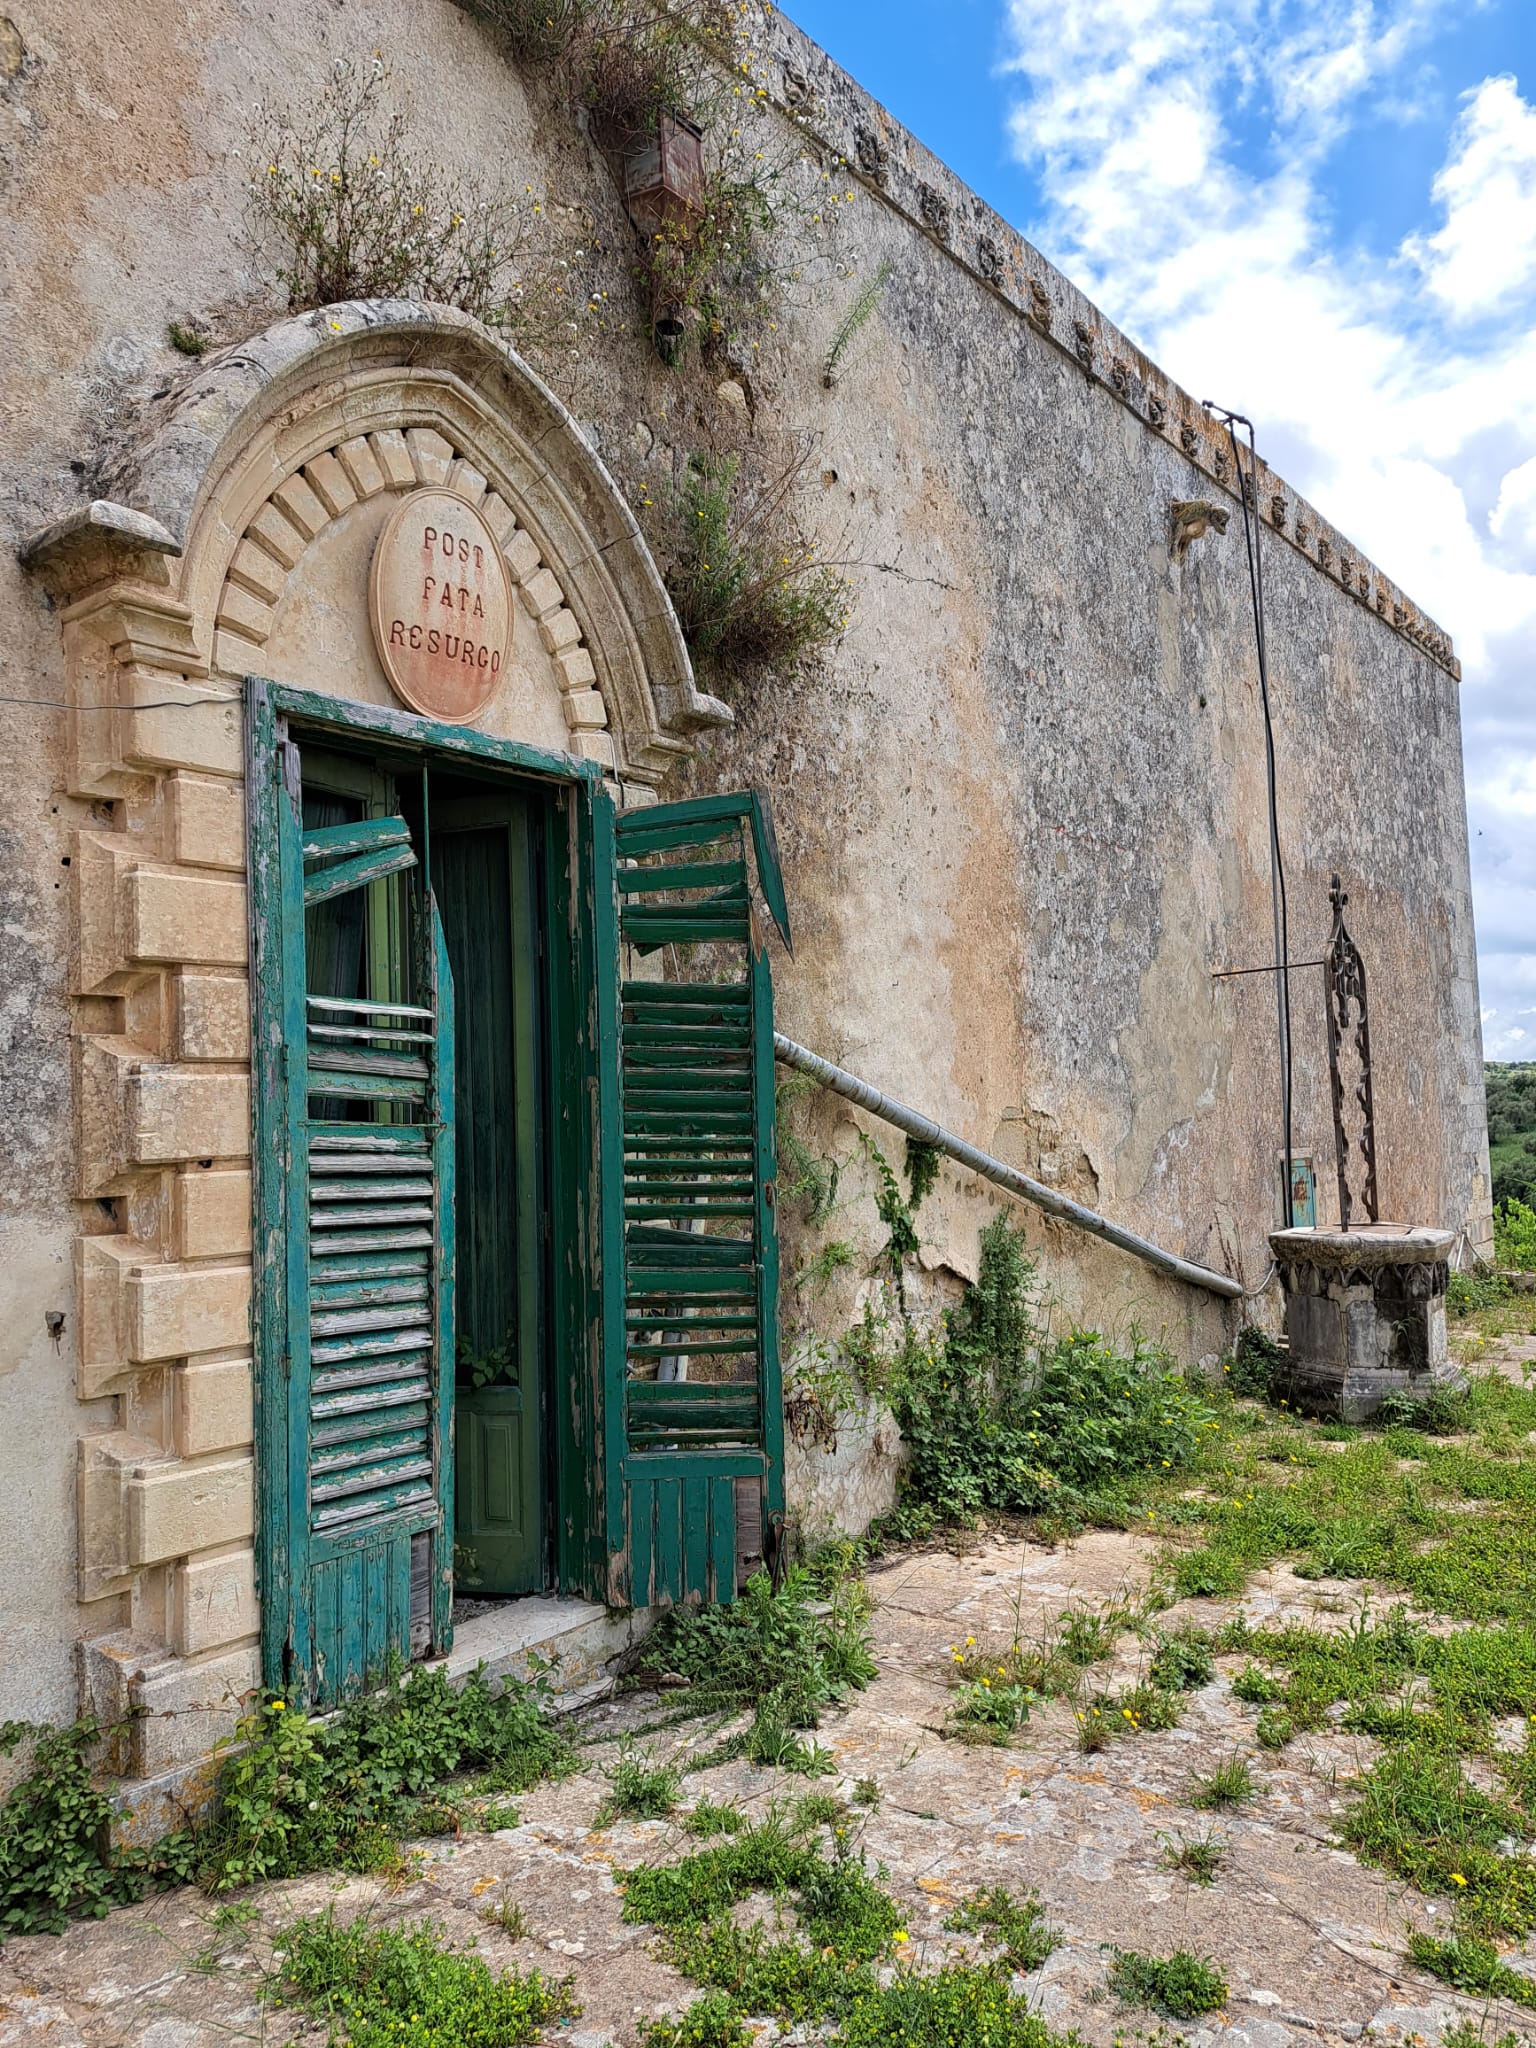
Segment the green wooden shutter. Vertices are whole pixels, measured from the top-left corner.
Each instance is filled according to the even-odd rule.
[[[615,1595],[639,1605],[734,1596],[739,1511],[758,1517],[742,1549],[762,1551],[762,1518],[783,1503],[783,1418],[777,1323],[772,992],[767,956],[752,901],[746,842],[750,833],[762,895],[787,944],[788,921],[769,819],[758,797],[732,795],[624,812],[612,825],[619,973],[614,1033],[622,1143],[603,1148],[611,1234],[622,1241],[622,1280],[610,1288],[606,1384],[609,1537]]]
[[[306,831],[300,822],[296,752],[286,740],[275,747],[269,789],[271,837],[257,830],[258,1196],[260,1275],[258,1310],[259,1549],[266,1679],[323,1706],[358,1692],[396,1657],[449,1646],[451,1625],[453,1301],[453,991],[440,920],[430,895],[412,891],[407,1000],[383,1002],[309,994],[304,911],[417,864],[405,820],[390,816]]]

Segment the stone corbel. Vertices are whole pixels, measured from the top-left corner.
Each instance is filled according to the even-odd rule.
[[[39,577],[57,604],[70,604],[87,592],[111,583],[127,581],[168,588],[171,581],[167,558],[180,557],[182,546],[160,520],[110,500],[96,500],[32,535],[16,552],[23,568]]]
[[[152,1247],[126,1235],[78,1239],[77,1254],[81,1339],[78,1393],[85,1399],[120,1390],[125,1376],[141,1367],[247,1346],[250,1339],[251,1270],[248,1261],[220,1265],[166,1263]]]
[[[173,563],[182,546],[161,521],[110,500],[97,500],[32,537],[18,552],[22,566],[38,577],[58,608],[64,648],[69,704],[67,727],[73,792],[84,796],[121,797],[155,759],[152,741],[147,754],[131,708],[148,693],[133,687],[134,675],[149,676],[162,698],[175,677],[182,689],[209,670],[198,647],[190,608],[175,594]]]
[[[130,1476],[148,1472],[156,1462],[165,1463],[166,1454],[154,1445],[120,1430],[85,1436],[79,1440],[77,1473],[79,1549],[78,1556],[79,1598],[86,1603],[123,1590],[132,1580],[136,1568],[130,1511]]]

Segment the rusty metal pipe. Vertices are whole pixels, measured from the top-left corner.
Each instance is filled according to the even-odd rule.
[[[1241,1299],[1245,1291],[1241,1281],[1188,1261],[1169,1252],[996,1159],[903,1104],[776,1031],[774,1038],[775,1060],[816,1080],[820,1085],[902,1130],[907,1136],[935,1148],[970,1170],[1058,1219],[1116,1246],[1167,1276],[1228,1299]]]

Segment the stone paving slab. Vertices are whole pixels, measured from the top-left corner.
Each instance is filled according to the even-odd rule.
[[[1194,2048],[1286,2048],[1360,2040],[1438,2043],[1449,2024],[1485,2011],[1403,1964],[1406,1928],[1446,1929],[1446,1909],[1363,1867],[1331,1841],[1350,1787],[1376,1753],[1368,1740],[1332,1734],[1300,1738],[1276,1758],[1255,1750],[1252,1713],[1229,1692],[1240,1659],[1219,1659],[1217,1681],[1189,1698],[1181,1726],[1081,1753],[1073,1709],[1053,1702],[1006,1748],[968,1746],[946,1734],[956,1644],[1003,1647],[1078,1604],[1103,1609],[1131,1601],[1151,1580],[1155,1545],[1147,1535],[1099,1533],[1054,1550],[1007,1538],[980,1542],[965,1554],[909,1553],[871,1572],[878,1679],[818,1733],[837,1759],[836,1790],[873,1776],[882,1803],[861,1820],[863,1848],[906,1908],[911,1957],[922,1967],[977,1946],[942,1929],[955,1903],[984,1883],[1036,1888],[1066,1942],[1024,1986],[1048,2020],[1103,2048],[1157,2024],[1150,2014],[1121,2012],[1106,1993],[1107,1947],[1208,1952],[1232,1985],[1226,2013],[1182,2030]],[[512,1962],[574,1977],[583,2016],[553,2037],[577,2048],[632,2048],[639,2016],[685,2005],[694,1990],[654,1955],[650,1932],[623,1924],[615,1871],[693,1845],[667,1822],[594,1827],[614,1740],[676,1711],[681,1695],[633,1694],[587,1708],[578,1722],[593,1760],[585,1774],[527,1795],[515,1829],[422,1845],[416,1875],[402,1886],[322,1875],[261,1889],[250,1934],[217,1932],[211,1902],[192,1890],[163,1895],[58,1937],[18,1938],[0,1952],[0,2048],[224,2048],[238,2042],[317,2048],[325,2033],[256,2000],[273,1933],[293,1914],[327,1905],[395,1920],[431,1915],[499,1967]],[[1280,1567],[1255,1576],[1240,1605],[1253,1618],[1348,1626],[1367,1597],[1377,1612],[1393,1604],[1383,1588],[1302,1580]],[[806,1784],[738,1761],[689,1773],[684,1797],[736,1798],[756,1813]],[[1247,1755],[1261,1791],[1248,1808],[1213,1818],[1187,1805],[1191,1779],[1234,1750]],[[1214,1887],[1194,1887],[1162,1865],[1168,1840],[1210,1829],[1231,1845]],[[686,1764],[719,1741],[716,1722],[654,1730],[645,1744]],[[1485,2039],[1536,2040],[1525,2013],[1498,2004],[1486,2014]],[[531,1936],[514,1943],[480,1916],[501,1898],[522,1906]],[[1166,1618],[1219,1624],[1239,1602],[1185,1601]],[[1146,1652],[1126,1636],[1109,1671],[1115,1684],[1133,1681]]]

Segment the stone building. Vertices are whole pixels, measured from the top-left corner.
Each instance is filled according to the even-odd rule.
[[[630,326],[590,341],[567,402],[479,320],[410,295],[291,310],[248,226],[259,94],[293,103],[380,51],[444,177],[531,191],[610,253],[617,301],[635,246],[611,152],[452,0],[354,0],[346,7],[8,0],[0,31],[5,476],[0,557],[5,1149],[0,1169],[5,1715],[138,1711],[123,1761],[145,1783],[177,1786],[260,1681],[334,1698],[391,1649],[443,1649],[454,1590],[558,1594],[620,1609],[728,1587],[785,1495],[772,1168],[773,1023],[1000,1157],[1191,1260],[1261,1287],[1282,1179],[1270,985],[1212,974],[1272,957],[1264,751],[1236,475],[1226,434],[1061,276],[780,16],[751,17],[750,104],[792,144],[808,205],[781,225],[794,282],[752,343],[727,337],[688,383]],[[1338,870],[1371,973],[1383,1211],[1488,1244],[1490,1203],[1453,650],[1406,594],[1261,463],[1251,493],[1264,556],[1293,955],[1317,957]],[[805,516],[847,557],[856,606],[833,649],[739,694],[695,672],[645,524],[710,404],[741,438],[791,428],[809,449]],[[1191,1363],[1223,1351],[1237,1310],[1073,1230],[1030,1221],[1057,1312],[1122,1332],[1134,1320]],[[1320,983],[1296,976],[1295,1133],[1329,1217],[1332,1141]],[[921,1219],[934,1297],[969,1273],[995,1191],[948,1169]],[[786,1213],[785,1316],[832,1331],[867,1285],[860,1263],[819,1297],[791,1285],[806,1231]],[[868,1492],[791,1445],[789,1506],[845,1518]],[[855,361],[832,377],[826,357],[860,279],[879,279]],[[856,1124],[823,1104],[809,1134],[860,1188]],[[1205,502],[1234,516],[1192,541],[1171,508]],[[873,1218],[850,1199],[839,1232],[872,1243]]]

